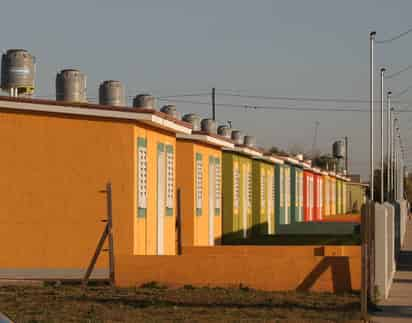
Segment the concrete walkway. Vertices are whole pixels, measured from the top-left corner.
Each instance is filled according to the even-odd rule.
[[[388,300],[382,302],[378,308],[382,311],[378,311],[373,314],[372,321],[378,323],[383,322],[387,323],[404,322],[412,322],[412,221],[408,221],[405,241],[401,253],[393,283]]]

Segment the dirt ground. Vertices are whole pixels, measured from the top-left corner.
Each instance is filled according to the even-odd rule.
[[[7,315],[16,322],[174,322],[359,322],[359,295],[355,294],[336,295],[320,293],[305,294],[292,292],[286,293],[255,291],[242,286],[228,289],[218,288],[196,288],[189,286],[177,289],[170,289],[155,283],[150,283],[138,288],[132,289],[117,289],[106,286],[94,286],[83,289],[80,285],[52,284],[33,286],[0,286],[0,311]]]

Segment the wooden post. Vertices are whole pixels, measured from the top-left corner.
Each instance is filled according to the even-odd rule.
[[[181,188],[177,189],[177,217],[176,221],[177,239],[177,254],[180,255],[182,254],[182,224],[181,205]]]
[[[114,285],[115,281],[115,269],[114,248],[113,242],[112,225],[112,187],[110,182],[108,182],[106,187],[107,201],[107,210],[108,214],[107,219],[108,236],[109,250],[109,277],[111,285]]]
[[[108,237],[109,249],[109,276],[110,284],[114,286],[114,277],[115,279],[114,270],[114,251],[112,229],[112,189],[110,182],[106,184],[106,191],[103,191],[106,193],[107,205],[107,220],[103,220],[103,222],[107,222],[94,254],[88,267],[82,282],[84,286],[86,286],[100,254],[103,249],[104,242]]]

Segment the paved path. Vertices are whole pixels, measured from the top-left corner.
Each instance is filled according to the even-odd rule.
[[[412,322],[412,221],[408,221],[405,241],[402,250],[391,290],[390,291],[389,298],[381,304],[380,308],[382,311],[374,314],[372,318],[373,322],[395,323]]]

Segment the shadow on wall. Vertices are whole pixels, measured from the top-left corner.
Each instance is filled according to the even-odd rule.
[[[330,268],[331,269],[333,286],[333,292],[338,293],[346,292],[352,290],[352,286],[350,270],[349,259],[348,257],[333,257],[329,256],[324,258],[308,275],[303,281],[297,288],[296,290],[302,292],[307,292],[311,290],[322,274]]]

